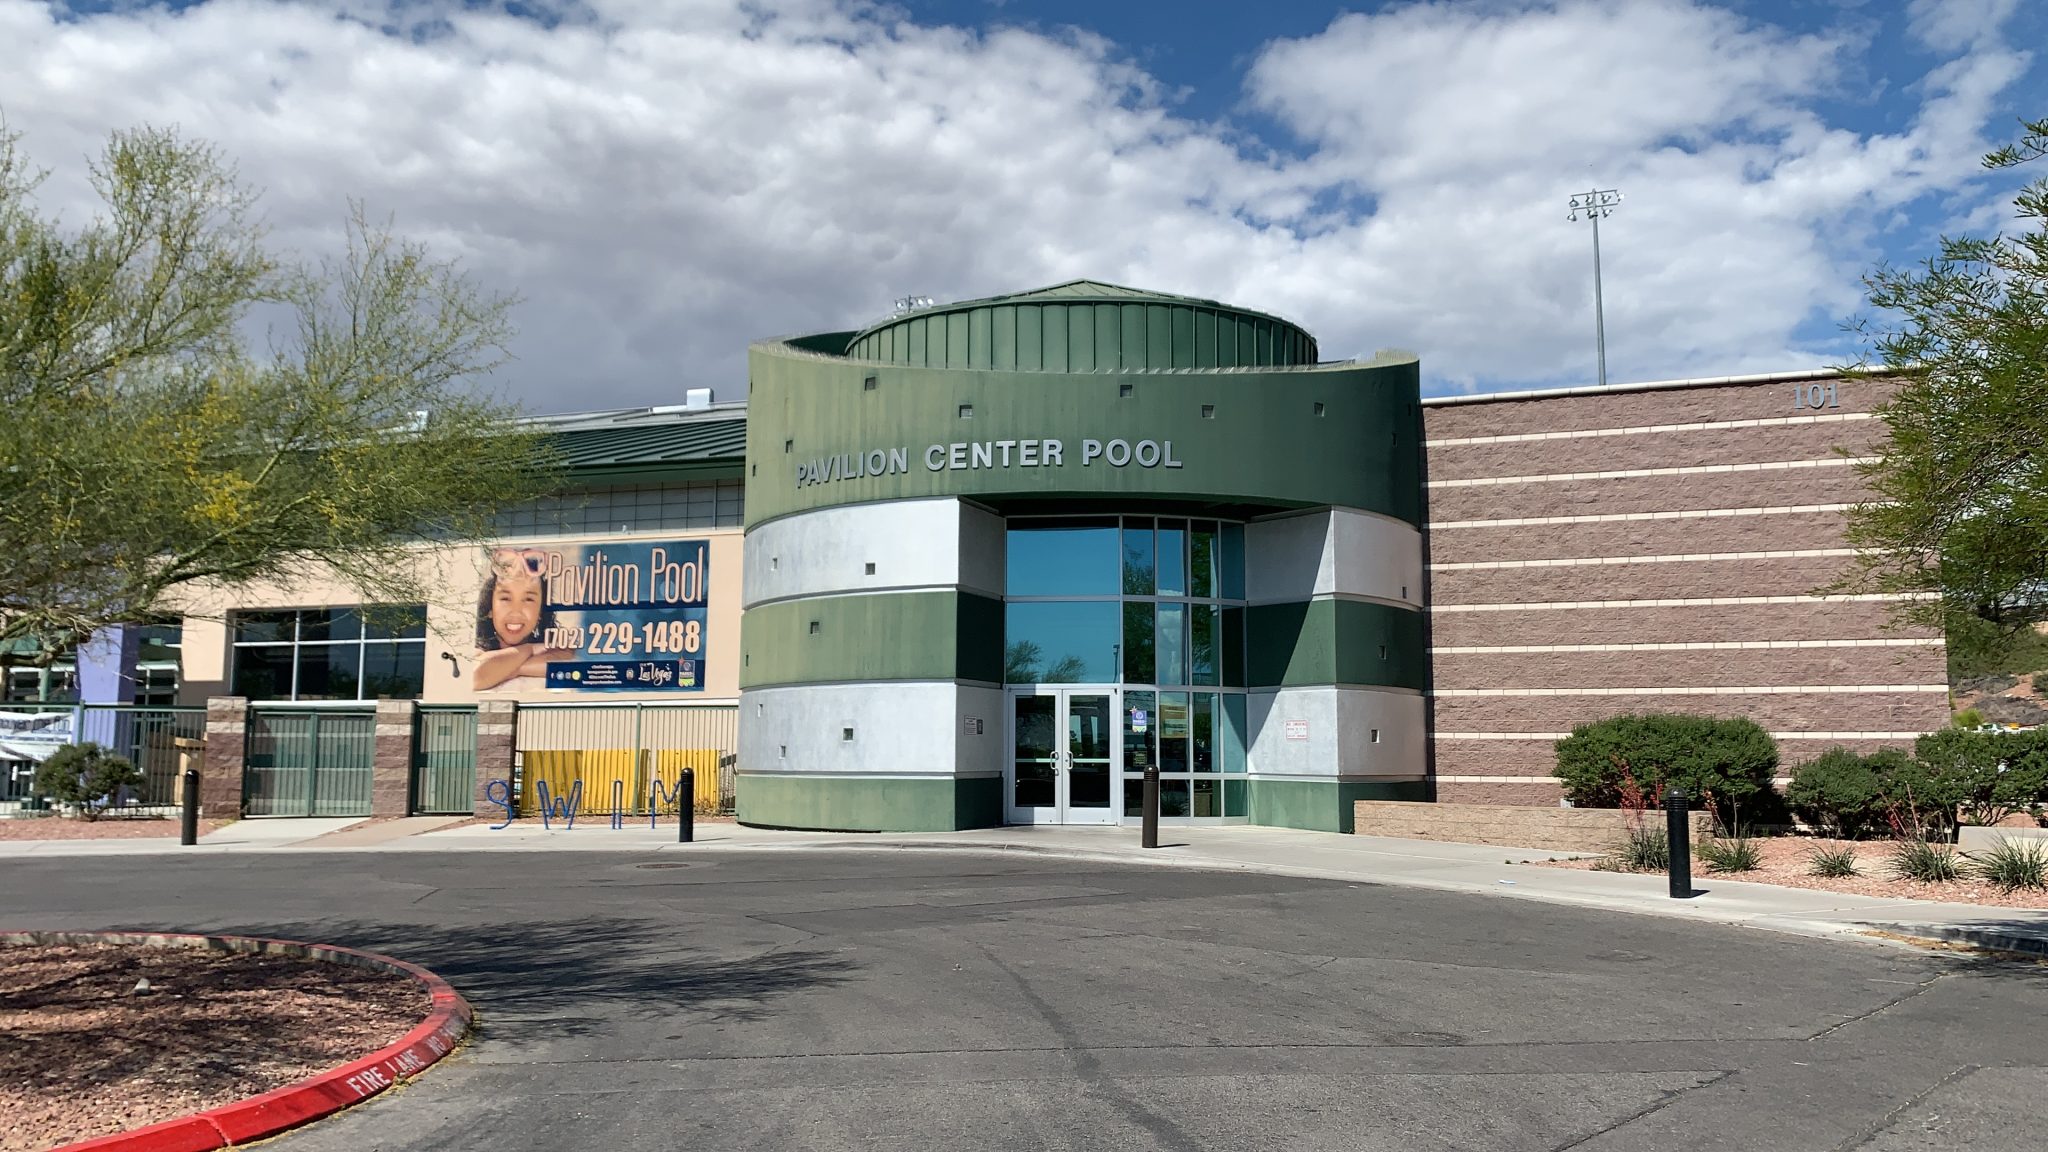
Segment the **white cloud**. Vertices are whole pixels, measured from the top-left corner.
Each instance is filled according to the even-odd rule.
[[[1963,186],[1995,99],[2029,63],[1999,41],[1997,5],[1957,16],[1944,4],[1916,13],[1915,33],[1949,58],[1920,84],[1915,123],[1897,136],[1856,136],[1814,113],[1850,43],[1787,35],[1695,3],[1417,4],[1338,20],[1318,35],[1266,46],[1246,79],[1249,103],[1296,134],[1301,148],[1274,152],[1235,128],[1181,118],[1119,47],[1088,36],[923,27],[854,0],[779,4],[592,2],[553,27],[449,4],[323,6],[216,0],[175,15],[156,8],[71,18],[33,0],[0,0],[0,104],[39,160],[60,170],[46,195],[73,217],[86,210],[75,162],[115,126],[168,122],[219,142],[261,186],[280,238],[309,250],[329,244],[349,195],[527,298],[508,386],[540,410],[675,401],[686,384],[739,392],[747,337],[865,323],[909,291],[948,297],[1017,289],[1081,274],[1228,299],[1303,320],[1334,356],[1394,345],[1418,349],[1438,380],[1494,386],[1582,379],[1591,370],[1588,237],[1563,219],[1563,197],[1592,183],[1623,186],[1630,198],[1606,228],[1611,372],[1618,379],[1810,365],[1823,357],[1792,338],[1804,317],[1852,310],[1867,230],[1916,196]]]

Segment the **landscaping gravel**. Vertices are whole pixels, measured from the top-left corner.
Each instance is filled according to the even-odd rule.
[[[426,1016],[430,1000],[416,981],[401,975],[295,958],[125,944],[121,945],[0,945],[0,1118],[0,1151],[31,1152],[163,1121],[275,1089],[375,1051],[399,1039]]]
[[[0,820],[0,841],[114,839],[158,837],[176,837],[181,829],[177,818],[146,818],[116,817],[90,821],[55,816],[33,817],[12,816]],[[201,819],[200,836],[221,826],[220,822]]]
[[[1708,872],[1703,861],[1693,861],[1695,882],[1716,878],[1872,896],[1952,902],[2016,908],[2048,908],[2048,890],[2022,890],[2006,893],[1994,885],[1969,877],[1949,883],[1925,883],[1894,879],[1889,866],[1893,844],[1888,841],[1848,841],[1789,836],[1756,838],[1753,842],[1760,849],[1761,866],[1753,871],[1717,874]],[[1849,847],[1857,852],[1857,876],[1833,878],[1811,875],[1811,856],[1815,849]],[[1522,861],[1536,866],[1592,869],[1601,858],[1589,856],[1555,861]],[[1958,859],[1967,869],[1968,859]]]

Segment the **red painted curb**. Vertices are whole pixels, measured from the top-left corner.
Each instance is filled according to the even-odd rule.
[[[334,1113],[416,1075],[450,1052],[474,1021],[472,1008],[446,981],[422,967],[375,953],[337,946],[251,937],[139,932],[0,932],[0,943],[44,945],[106,943],[208,948],[226,951],[279,954],[402,973],[423,984],[430,996],[430,1009],[424,1020],[396,1043],[357,1060],[260,1095],[176,1119],[58,1147],[63,1152],[206,1152],[256,1141]]]

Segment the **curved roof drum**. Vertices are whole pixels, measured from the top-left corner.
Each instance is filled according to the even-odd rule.
[[[1306,366],[1317,362],[1317,343],[1306,330],[1284,319],[1204,299],[1140,290],[1091,280],[1078,280],[1033,291],[940,305],[889,318],[853,335],[843,355],[851,359],[923,367],[1062,373],[1118,372]]]

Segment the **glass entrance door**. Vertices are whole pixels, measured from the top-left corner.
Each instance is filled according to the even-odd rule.
[[[1010,823],[1110,824],[1118,820],[1111,798],[1117,794],[1118,757],[1116,690],[1110,689],[1046,688],[1015,690],[1011,693],[1010,736],[1012,751],[1006,780],[1008,819]]]

